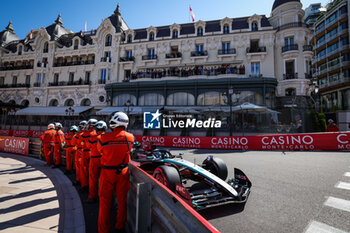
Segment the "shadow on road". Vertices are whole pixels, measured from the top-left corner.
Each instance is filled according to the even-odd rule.
[[[218,218],[239,213],[243,211],[245,207],[245,203],[241,203],[237,204],[233,203],[234,204],[230,204],[216,207],[200,210],[197,212],[202,215],[205,219],[210,220]]]

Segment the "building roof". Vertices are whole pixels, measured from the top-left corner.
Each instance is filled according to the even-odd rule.
[[[300,0],[275,0],[274,5],[273,3],[272,11],[279,6],[289,2],[300,2]]]
[[[60,13],[54,23],[49,26],[45,28],[50,37],[50,40],[54,40],[62,36],[63,35],[72,33],[71,32],[71,31],[64,28],[63,23],[61,18],[61,14]]]

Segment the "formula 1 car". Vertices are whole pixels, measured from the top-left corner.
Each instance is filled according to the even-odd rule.
[[[227,167],[223,160],[217,157],[209,156],[205,159],[201,165],[197,165],[182,158],[183,153],[176,155],[171,154],[167,149],[157,149],[154,145],[142,147],[137,141],[131,154],[131,159],[142,169],[163,184],[197,210],[230,203],[245,203],[249,195],[252,184],[246,175],[240,169],[234,168],[234,177],[225,182],[228,175]]]

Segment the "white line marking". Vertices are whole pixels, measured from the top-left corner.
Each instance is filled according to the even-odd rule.
[[[324,204],[324,205],[338,209],[350,212],[350,201],[338,198],[332,197],[328,197]]]
[[[346,232],[333,227],[323,223],[315,221],[312,221],[309,225],[305,232],[303,233],[346,233]]]
[[[346,172],[344,175],[344,176],[349,177],[350,177],[350,172]]]
[[[344,182],[339,182],[334,186],[337,188],[348,190],[350,190],[350,183]]]

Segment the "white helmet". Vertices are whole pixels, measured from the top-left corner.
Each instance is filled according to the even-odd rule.
[[[95,119],[89,119],[87,123],[87,125],[90,125],[95,126],[96,125],[98,121]]]
[[[107,128],[107,124],[103,121],[101,120],[100,122],[99,120],[95,126],[98,131],[105,131]]]
[[[74,125],[72,127],[71,125],[70,132],[77,132],[78,131],[78,127]]]
[[[55,127],[61,129],[63,127],[61,123],[57,122],[55,123]]]
[[[113,114],[110,121],[109,122],[109,127],[113,129],[117,127],[124,126],[126,128],[127,128],[129,121],[129,119],[127,115],[123,112],[117,112]]]
[[[86,126],[87,122],[88,121],[83,120],[85,121],[81,121],[78,126],[82,128],[84,128]]]
[[[48,129],[54,129],[55,128],[55,124],[51,123],[48,125]]]

